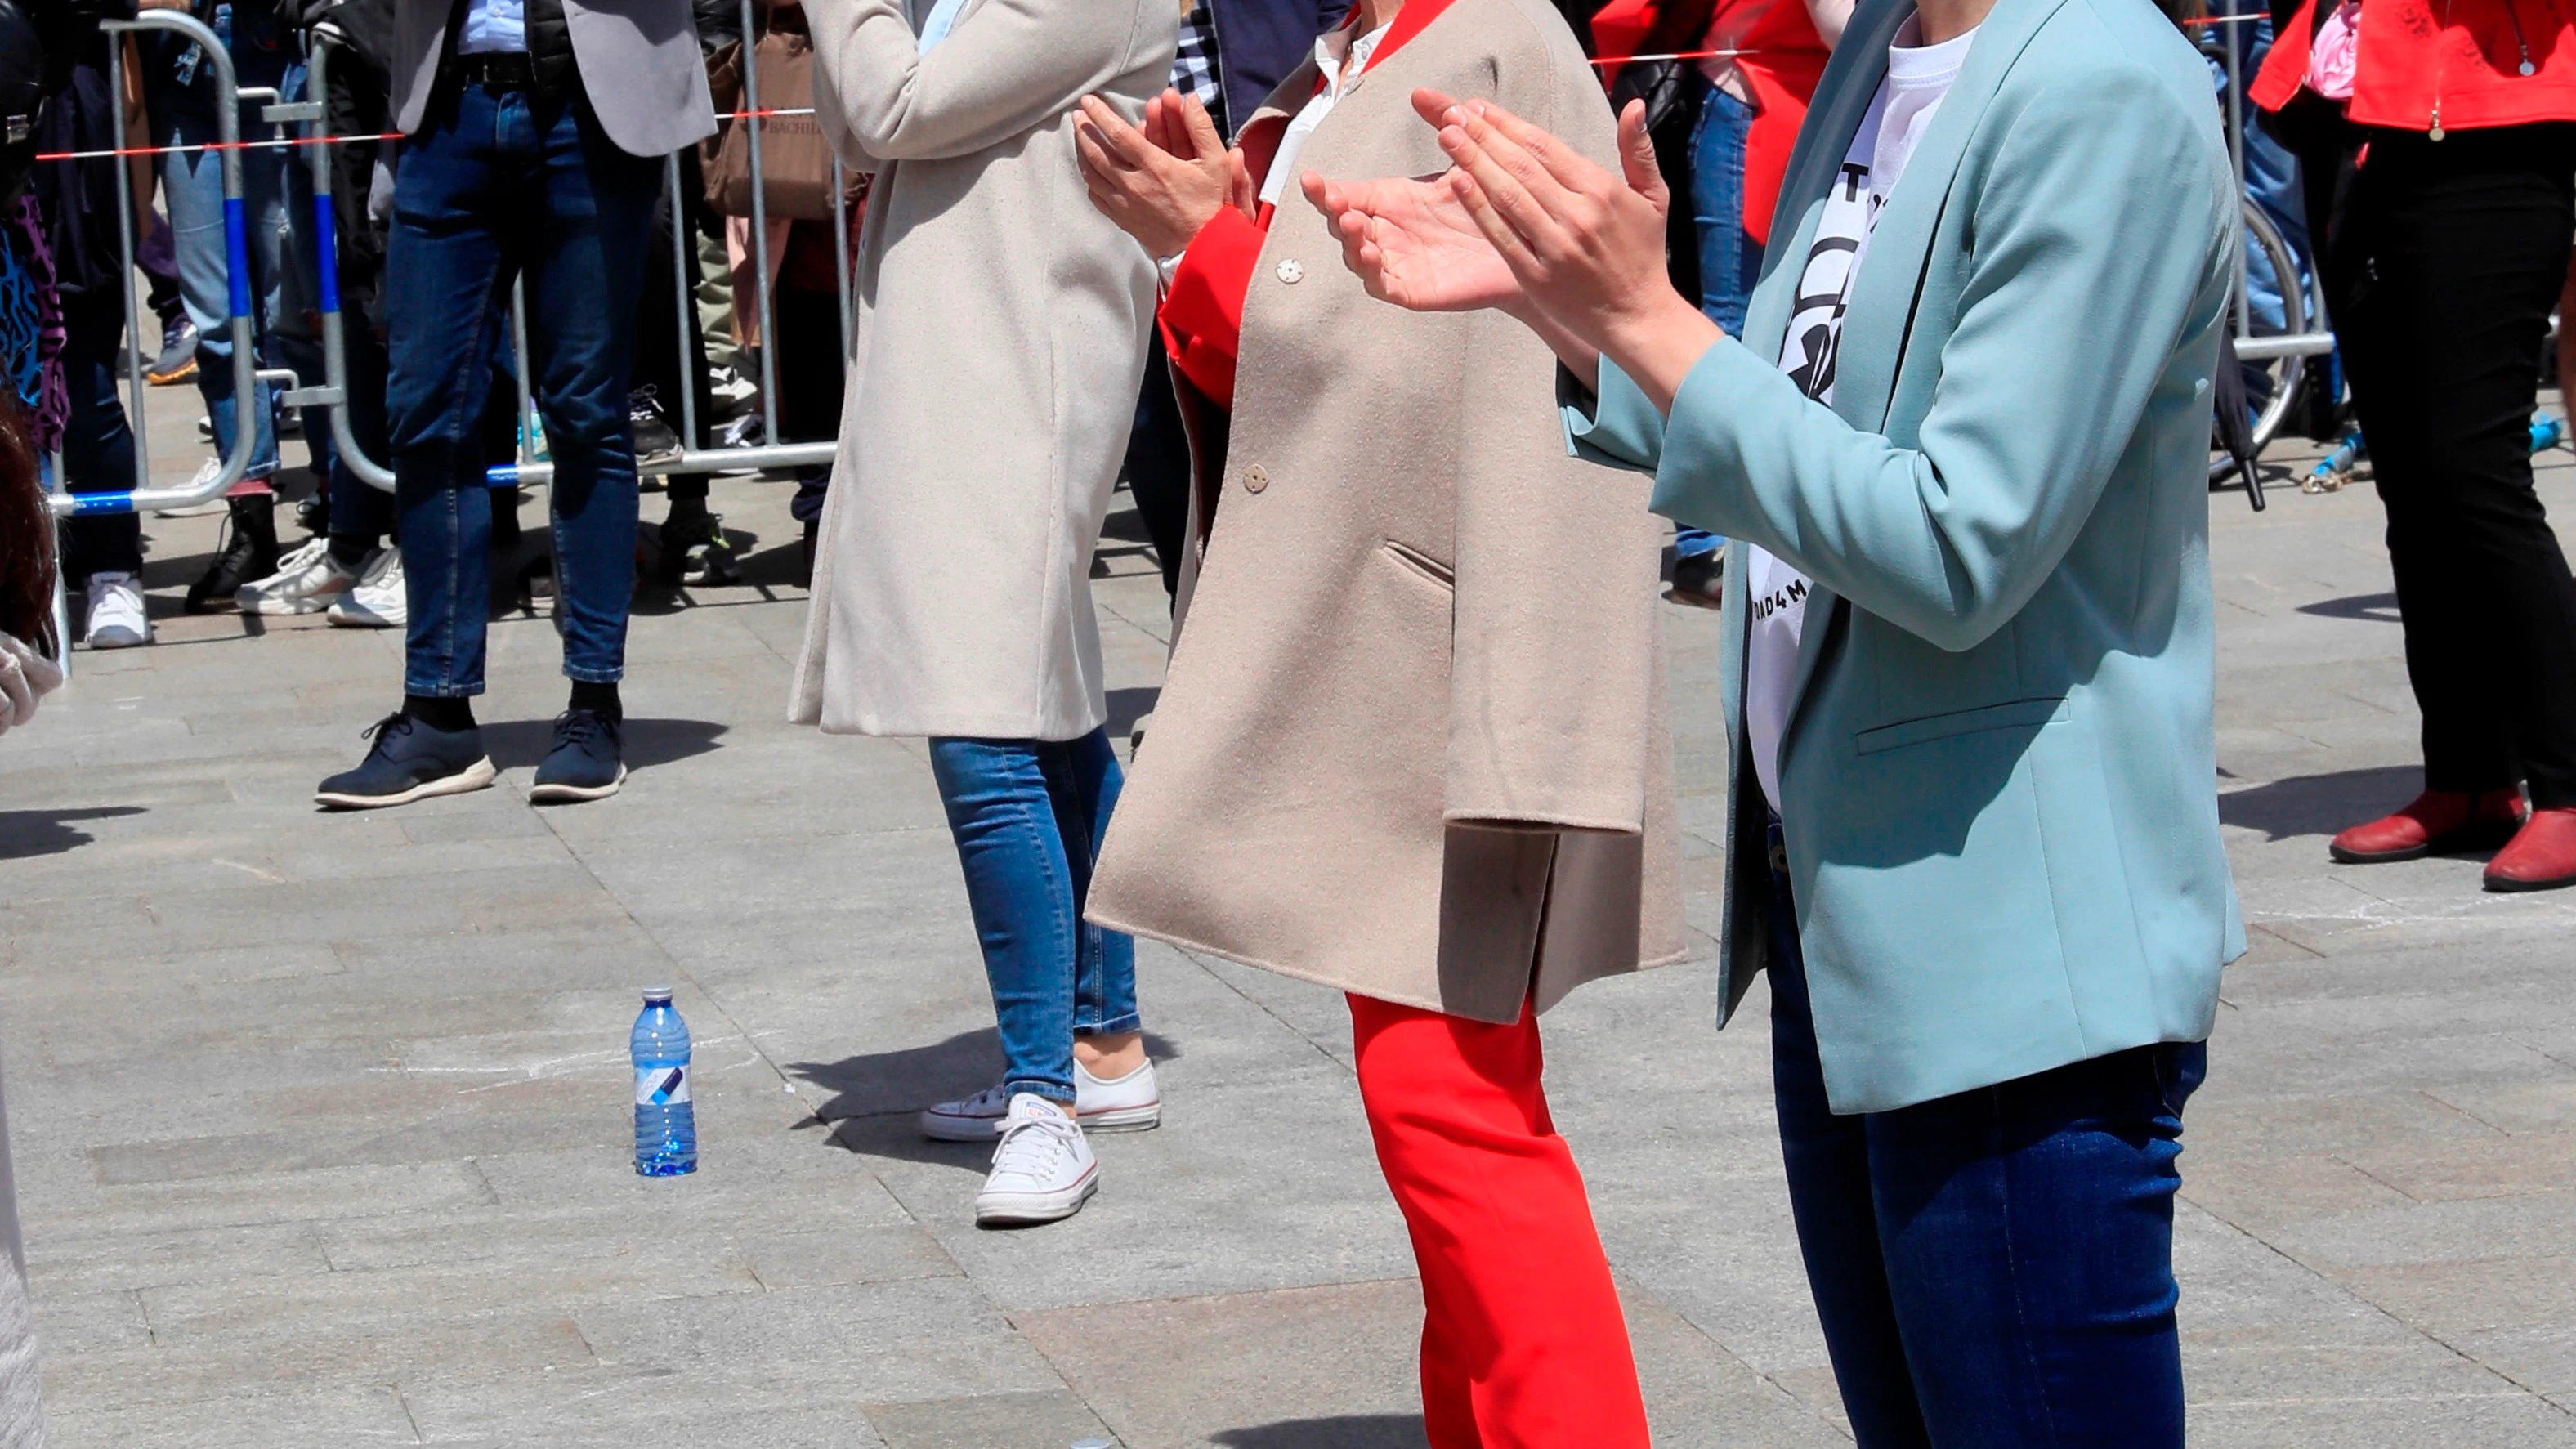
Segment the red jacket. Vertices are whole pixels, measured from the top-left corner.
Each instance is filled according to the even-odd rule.
[[[1748,131],[1742,190],[1742,224],[1753,241],[1766,245],[1786,168],[1805,115],[1830,54],[1802,0],[1666,0],[1611,0],[1590,20],[1605,87],[1615,84],[1622,59],[1639,54],[1686,53],[1704,48],[1743,50],[1734,62],[1751,91],[1757,113]]]
[[[2346,116],[2358,124],[2422,132],[2576,120],[2576,0],[2364,0],[2359,28],[2356,82]],[[2308,71],[2317,0],[2305,0],[2274,43],[2249,93],[2256,106],[2278,112],[2300,93]],[[2526,56],[2533,73],[2521,73]]]

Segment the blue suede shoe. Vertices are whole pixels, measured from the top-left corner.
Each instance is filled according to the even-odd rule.
[[[627,773],[622,761],[622,722],[593,710],[573,708],[556,719],[554,745],[536,771],[529,794],[531,804],[574,803],[602,799],[617,792]]]
[[[423,798],[464,793],[490,787],[497,774],[483,747],[477,727],[455,732],[438,730],[406,715],[395,712],[365,732],[373,737],[373,748],[357,768],[325,779],[317,789],[316,804],[333,809],[367,809],[406,804]]]

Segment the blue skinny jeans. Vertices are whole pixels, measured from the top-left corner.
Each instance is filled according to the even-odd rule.
[[[2172,1043],[2126,1050],[1996,1085],[1886,1112],[1836,1116],[1828,1106],[1788,882],[1774,872],[1770,962],[1776,1098],[1794,1220],[1829,1353],[1859,1449],[2183,1449],[2184,1403],[2172,1265],[2172,1208],[2183,1103],[2205,1073],[2205,1045]]]
[[[1759,277],[1765,248],[1748,233],[1744,225],[1745,163],[1753,109],[1701,76],[1694,76],[1703,103],[1690,143],[1692,213],[1697,232],[1702,311],[1730,335],[1741,335],[1749,297]],[[1685,525],[1677,528],[1675,556],[1685,558],[1714,552],[1726,542],[1723,537]]]
[[[584,95],[542,105],[523,92],[464,85],[434,99],[420,129],[403,143],[385,274],[390,371],[386,414],[410,613],[405,688],[410,695],[460,697],[483,693],[492,508],[480,432],[511,277],[525,274],[533,389],[555,466],[549,492],[566,677],[602,684],[621,679],[633,578],[639,495],[626,406],[635,324],[662,163],[621,151],[600,127]]]
[[[1006,1062],[1005,1091],[1030,1093],[1070,1106],[1074,1098],[1073,1037],[1127,1032],[1139,1028],[1132,939],[1082,920],[1091,869],[1123,781],[1104,729],[1064,742],[943,737],[930,740],[931,764],[959,855],[987,970]]]

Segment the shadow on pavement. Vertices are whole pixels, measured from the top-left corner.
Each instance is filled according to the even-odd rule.
[[[2223,823],[2266,832],[2268,840],[2330,835],[2349,826],[2373,819],[2409,801],[2421,787],[2421,769],[2416,766],[2374,768],[2279,780],[2218,796],[2219,810]]]
[[[849,1151],[922,1162],[981,1165],[991,1154],[988,1145],[933,1142],[921,1136],[914,1115],[932,1103],[963,1098],[994,1084],[1004,1065],[997,1030],[988,1028],[956,1034],[938,1043],[849,1057],[833,1063],[796,1062],[785,1068],[793,1077],[834,1093],[814,1109],[814,1116],[833,1128],[829,1140]],[[1182,1054],[1171,1040],[1149,1031],[1144,1038],[1149,1056],[1159,1064]]]
[[[718,739],[729,727],[713,722],[682,719],[629,718],[624,725],[623,757],[630,770],[649,768],[719,749]],[[530,768],[541,762],[553,743],[553,721],[549,719],[484,723],[481,727],[487,750],[496,767],[506,770]]]
[[[91,833],[75,828],[74,822],[121,817],[144,813],[143,807],[128,806],[58,810],[33,810],[0,812],[0,860],[14,860],[67,852],[94,841]]]
[[[2394,623],[2402,623],[2397,597],[2392,591],[2333,599],[2298,606],[2298,612],[2317,616]]]
[[[1153,712],[1158,701],[1160,687],[1133,687],[1108,690],[1106,696],[1108,715],[1106,727],[1108,736],[1114,741],[1125,739],[1131,733],[1136,721]]]
[[[1424,1449],[1427,1439],[1421,1415],[1388,1414],[1384,1415],[1353,1415],[1277,1422],[1265,1425],[1216,1431],[1210,1441],[1227,1449]]]

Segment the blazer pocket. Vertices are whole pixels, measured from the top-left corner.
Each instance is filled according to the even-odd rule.
[[[1455,583],[1454,571],[1421,551],[1403,543],[1390,539],[1383,544],[1384,551],[1403,567],[1444,589],[1454,590]]]
[[[1965,734],[2019,728],[2035,728],[2068,718],[2068,700],[2059,697],[2020,700],[1923,717],[1858,732],[1853,737],[1858,754],[1868,755]]]

